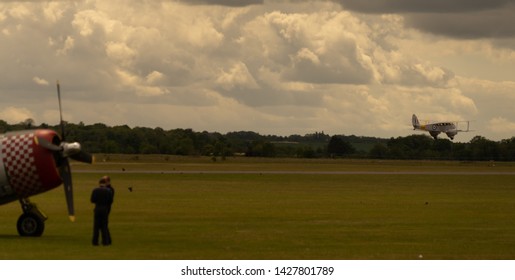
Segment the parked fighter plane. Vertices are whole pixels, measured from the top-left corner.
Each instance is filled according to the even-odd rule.
[[[420,130],[429,132],[432,137],[436,140],[438,135],[443,132],[453,141],[454,136],[459,132],[466,132],[470,131],[469,128],[470,121],[462,121],[440,122],[427,122],[421,125],[416,115],[413,113],[412,119],[412,123],[414,130]],[[466,130],[458,129],[458,124],[460,123],[466,124],[467,127]]]
[[[34,203],[29,201],[29,197],[55,188],[63,183],[70,219],[74,221],[73,193],[69,157],[80,162],[93,163],[93,157],[82,151],[79,143],[71,143],[65,142],[64,124],[62,118],[60,91],[59,82],[57,88],[61,122],[61,137],[54,130],[44,129],[29,130],[10,132],[0,135],[0,205],[20,200],[23,213],[19,218],[17,224],[18,233],[22,236],[41,236],[44,230],[44,221],[48,218],[37,207]]]

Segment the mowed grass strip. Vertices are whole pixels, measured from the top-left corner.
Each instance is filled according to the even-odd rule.
[[[44,235],[40,238],[22,238],[17,236],[15,224],[21,210],[18,203],[3,205],[0,220],[0,258],[5,259],[420,259],[515,259],[515,201],[515,183],[513,175],[333,175],[297,174],[112,174],[112,180],[117,192],[109,225],[114,239],[112,247],[91,247],[92,217],[93,206],[89,201],[89,195],[103,173],[74,173],[77,220],[74,224],[68,221],[63,190],[59,189],[31,198],[49,217]]]
[[[237,157],[231,157],[226,160],[218,158],[214,161],[209,157],[195,157],[152,155],[96,155],[96,164],[92,165],[72,162],[73,169],[78,171],[105,170],[134,172],[143,171],[173,171],[177,172],[184,171],[288,171],[311,172],[337,172],[341,171],[348,172],[426,172],[515,172],[515,162],[474,162],[440,161],[404,160],[374,160],[338,159],[267,158]]]

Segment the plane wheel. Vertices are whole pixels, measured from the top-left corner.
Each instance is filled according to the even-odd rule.
[[[32,213],[23,213],[18,220],[17,225],[17,229],[20,236],[24,236],[37,237],[41,236],[44,230],[44,222],[41,218],[36,215]]]

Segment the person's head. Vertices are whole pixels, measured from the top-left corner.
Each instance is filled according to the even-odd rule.
[[[101,187],[105,187],[106,185],[106,180],[103,178],[102,177],[99,181],[99,186]]]
[[[110,185],[110,177],[106,175],[101,178],[105,181],[106,186],[107,185]]]

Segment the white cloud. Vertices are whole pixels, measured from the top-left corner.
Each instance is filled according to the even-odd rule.
[[[107,56],[111,59],[117,64],[123,66],[130,66],[133,62],[133,61],[137,54],[137,52],[130,48],[124,43],[118,42],[107,42],[106,45],[106,52]]]
[[[492,132],[497,133],[498,133],[509,136],[510,135],[515,135],[515,121],[510,121],[502,117],[495,117],[489,121],[489,128]]]
[[[26,5],[22,4],[13,4],[8,10],[8,15],[15,19],[21,20],[32,17],[33,15],[29,8]]]
[[[71,50],[72,50],[75,44],[75,40],[72,37],[68,36],[67,36],[65,40],[62,48],[57,50],[57,55],[65,55]],[[51,46],[52,44],[52,42],[48,42],[50,43]]]
[[[108,15],[102,11],[88,10],[76,12],[72,25],[79,30],[80,35],[87,37],[93,35],[96,30],[102,31],[106,34],[111,34],[120,23],[115,20],[110,19]]]
[[[208,18],[194,18],[191,24],[187,30],[186,35],[188,42],[193,46],[200,48],[214,48],[218,47],[221,43],[224,37],[224,35],[217,30],[213,25],[212,21]]]
[[[302,49],[298,51],[296,55],[294,57],[294,61],[300,63],[302,63],[303,60],[309,61],[311,63],[315,65],[319,65],[321,63],[319,58],[315,53],[310,50],[306,48],[302,48]]]
[[[163,79],[164,77],[165,76],[161,73],[157,71],[153,71],[145,77],[147,78],[145,79],[147,84],[154,84]]]
[[[43,10],[44,15],[47,20],[53,23],[55,23],[60,20],[63,16],[64,12],[66,8],[62,3],[56,2],[49,2],[44,5]]]
[[[250,89],[257,89],[258,86],[254,78],[253,78],[245,64],[241,62],[237,62],[227,72],[222,70],[216,81],[217,84],[221,85],[224,89],[229,90],[233,89],[235,87]]]
[[[33,80],[36,84],[41,85],[45,85],[45,86],[49,85],[49,82],[46,80],[42,78],[36,76],[36,77],[33,78]]]
[[[19,123],[33,117],[32,113],[29,109],[22,107],[7,107],[0,111],[0,118],[8,123],[12,124]]]
[[[147,75],[147,79],[142,78],[139,76],[119,68],[116,72],[118,78],[117,82],[122,85],[124,89],[134,93],[135,95],[148,97],[155,96],[160,96],[167,93],[167,90],[157,86],[153,86],[148,82],[153,80],[150,78],[149,80]],[[157,75],[152,73],[149,75]]]
[[[242,40],[245,44],[244,48],[249,50],[253,56],[261,57],[263,64],[270,64],[273,68],[278,67],[283,76],[286,80],[313,83],[367,83],[371,78],[371,70],[361,61],[362,55],[358,37],[366,35],[354,35],[366,32],[366,26],[361,24],[359,20],[345,12],[329,12],[323,11],[316,13],[283,13],[275,11],[256,18],[244,26],[245,31]]]

